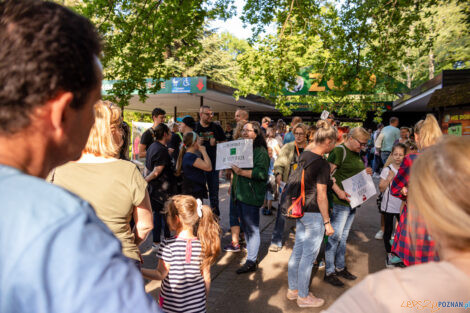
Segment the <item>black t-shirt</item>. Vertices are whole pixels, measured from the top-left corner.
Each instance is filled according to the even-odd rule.
[[[146,151],[148,150],[151,144],[155,142],[155,139],[153,133],[154,132],[153,128],[149,128],[142,134],[140,144],[142,144],[146,146]]]
[[[233,139],[233,130],[229,131],[226,131],[225,134],[226,141],[232,141]]]
[[[216,145],[212,146],[210,144],[210,139],[215,138],[217,142],[225,141],[226,140],[224,132],[222,128],[218,125],[212,122],[211,122],[208,127],[203,127],[199,122],[197,125],[195,131],[198,135],[200,137],[204,140],[204,145],[206,149],[208,155],[211,160],[212,168],[215,169],[216,159]]]
[[[319,155],[307,150],[302,153],[300,157],[300,164],[307,164],[313,160],[314,160],[305,170],[305,189],[306,199],[305,212],[320,212],[317,201],[317,190],[316,185],[321,184],[328,185],[330,178],[330,167],[328,162]]]
[[[168,148],[171,148],[175,150],[171,156],[172,162],[173,160],[173,165],[175,165],[179,155],[180,145],[182,141],[181,137],[177,134],[179,133],[172,133],[172,135],[169,145],[168,143]]]
[[[164,166],[163,170],[159,176],[149,182],[149,191],[151,198],[163,204],[169,197],[175,194],[176,190],[175,178],[173,173],[173,169],[170,156],[167,147],[159,142],[157,141],[150,145],[147,151],[146,166],[147,170],[151,172],[156,166]]]

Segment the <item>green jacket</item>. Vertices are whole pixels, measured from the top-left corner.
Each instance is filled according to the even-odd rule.
[[[268,173],[270,161],[266,148],[258,147],[253,150],[253,159],[252,178],[250,178],[239,176],[234,173],[233,176],[231,192],[231,199],[243,202],[244,203],[255,206],[262,206],[264,201],[267,188]]]
[[[296,150],[295,147],[295,142],[291,142],[284,145],[281,150],[274,164],[274,174],[276,177],[279,173],[283,182],[287,182],[295,155]]]

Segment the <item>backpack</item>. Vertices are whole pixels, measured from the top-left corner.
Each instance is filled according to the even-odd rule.
[[[303,217],[304,213],[305,201],[305,169],[319,158],[314,158],[305,165],[301,163],[299,165],[293,172],[289,177],[285,187],[281,195],[279,208],[284,216],[291,218],[297,219]]]

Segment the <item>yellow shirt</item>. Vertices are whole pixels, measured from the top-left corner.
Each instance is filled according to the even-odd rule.
[[[132,162],[117,159],[112,161],[104,163],[82,163],[70,162],[57,168],[54,173],[53,183],[59,185],[89,202],[95,210],[97,215],[109,228],[121,242],[123,255],[136,260],[140,260],[140,253],[138,248],[134,242],[135,237],[130,227],[130,222],[135,206],[139,205],[144,200],[147,184],[136,166]]]

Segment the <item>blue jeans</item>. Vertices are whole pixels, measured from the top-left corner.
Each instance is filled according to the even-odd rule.
[[[160,243],[161,233],[163,229],[164,236],[165,238],[169,238],[171,234],[167,223],[165,214],[160,213],[163,209],[163,205],[161,204],[157,201],[151,199],[151,204],[153,213],[153,217],[154,227],[152,231],[153,237],[153,242],[158,243]]]
[[[281,209],[280,206],[277,210],[277,214],[276,219],[274,230],[272,234],[271,244],[277,245],[278,247],[282,247],[282,242],[285,225],[286,221],[286,217],[285,216],[281,214]]]
[[[339,271],[344,269],[346,267],[345,263],[346,245],[347,240],[355,215],[356,209],[352,209],[348,206],[333,204],[333,209],[330,216],[331,224],[334,230],[334,234],[328,238],[325,254],[326,272],[326,276],[335,273],[335,268]]]
[[[208,172],[205,172],[206,180],[207,182],[209,195],[210,205],[215,215],[220,216],[219,205],[219,171],[212,171]]]
[[[260,215],[260,206],[255,206],[247,204],[237,200],[235,204],[240,216],[241,228],[245,234],[245,238],[247,246],[247,262],[256,262],[258,254],[260,243],[260,233],[259,229]]]
[[[372,163],[374,173],[379,173],[380,175],[380,170],[383,165],[381,158],[379,155],[375,155],[374,153],[374,157]]]
[[[381,156],[382,164],[385,164],[388,158],[391,153],[390,151],[381,151]]]
[[[236,226],[240,226],[239,215],[238,210],[235,205],[234,200],[231,196],[230,198],[229,209],[229,223],[230,227]]]
[[[306,212],[304,216],[296,221],[296,231],[294,248],[288,263],[288,285],[290,290],[298,290],[298,295],[303,298],[307,297],[309,292],[310,279],[313,263],[319,252],[324,236],[325,227],[324,226],[323,219],[320,213],[314,213]]]

